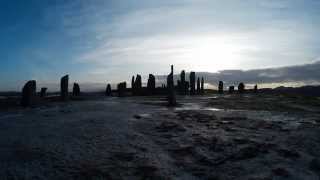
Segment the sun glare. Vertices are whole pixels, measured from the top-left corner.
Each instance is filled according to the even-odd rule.
[[[198,71],[203,71],[214,72],[222,69],[226,69],[237,68],[239,61],[240,63],[242,58],[241,55],[241,51],[246,47],[238,44],[225,37],[202,37],[198,38],[193,38],[190,40],[188,40],[188,45],[185,50],[180,56],[181,60],[188,62],[188,68]]]

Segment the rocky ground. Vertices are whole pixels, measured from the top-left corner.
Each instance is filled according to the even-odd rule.
[[[255,95],[218,95],[212,96],[178,97],[179,106],[175,108],[167,108],[163,97],[145,97],[105,98],[81,101],[71,101],[67,103],[56,102],[34,108],[13,110],[0,112],[0,179],[110,179],[215,179],[248,179],[252,180],[283,179],[302,179],[319,180],[320,173],[320,99],[294,96],[266,95]]]

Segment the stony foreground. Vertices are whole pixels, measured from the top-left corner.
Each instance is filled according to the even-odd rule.
[[[175,108],[167,108],[161,97],[148,97],[107,98],[97,100],[75,101],[64,103],[53,103],[45,106],[29,109],[12,110],[0,113],[0,179],[124,179],[253,179],[310,179],[319,180],[320,173],[320,98],[313,98],[261,95],[226,96],[217,96],[178,97],[179,106]]]

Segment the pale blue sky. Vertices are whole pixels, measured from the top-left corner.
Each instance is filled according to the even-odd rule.
[[[35,79],[40,82],[53,83],[59,82],[60,77],[65,74],[70,74],[71,81],[88,82],[114,82],[131,79],[131,75],[139,73],[145,75],[150,73],[165,74],[169,73],[169,65],[174,64],[177,72],[182,69],[200,71],[214,72],[227,69],[255,69],[312,63],[320,60],[320,1],[315,0],[169,0],[42,0],[2,0],[0,4],[0,90],[15,90],[20,88],[26,80]]]

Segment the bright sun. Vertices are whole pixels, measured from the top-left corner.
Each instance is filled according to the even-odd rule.
[[[179,60],[183,62],[189,67],[186,68],[192,69],[196,71],[205,71],[212,72],[223,69],[228,69],[237,68],[239,64],[243,58],[241,53],[246,47],[242,45],[236,43],[226,37],[209,37],[201,37],[189,38],[183,43],[188,44],[184,47],[184,51],[180,51],[178,56]]]

